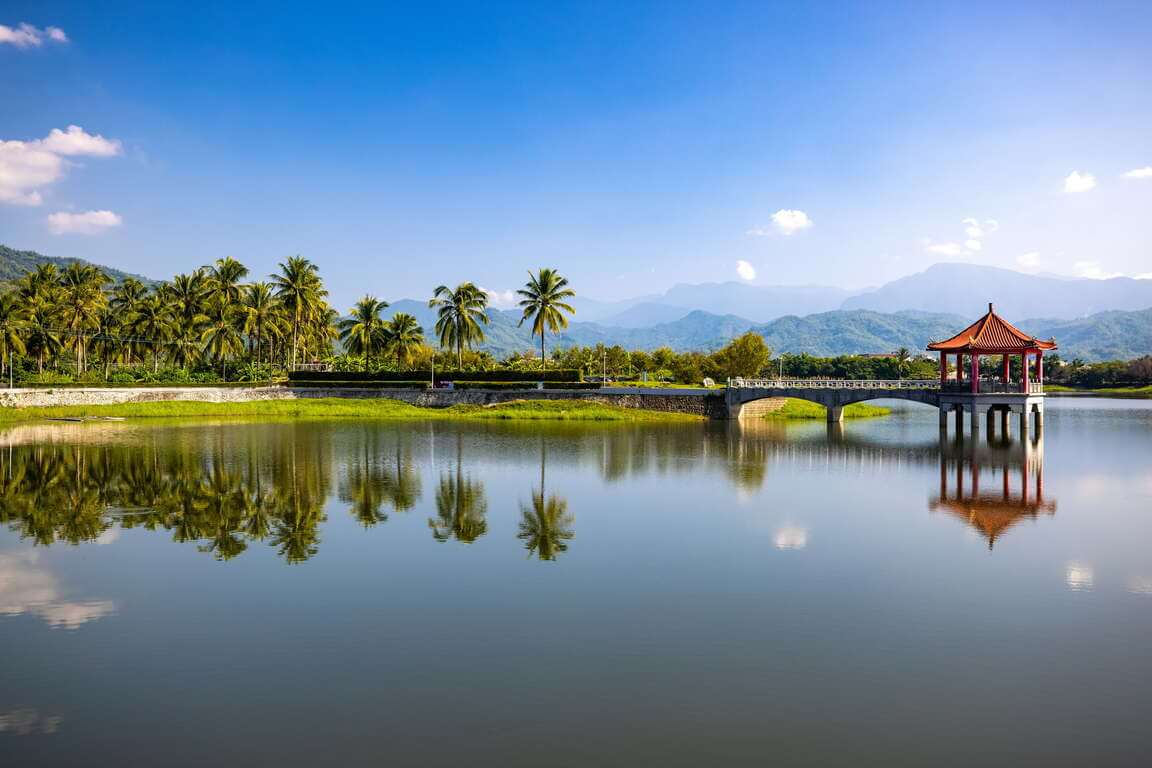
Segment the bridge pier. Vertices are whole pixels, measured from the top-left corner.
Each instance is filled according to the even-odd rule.
[[[840,424],[843,420],[843,412],[844,406],[840,405],[826,405],[827,415],[827,420],[829,423]]]

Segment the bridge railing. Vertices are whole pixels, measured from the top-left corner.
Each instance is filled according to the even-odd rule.
[[[727,379],[728,388],[787,389],[891,389],[940,390],[940,383],[938,379],[862,380],[858,379],[839,380],[833,379],[768,379],[735,377]]]

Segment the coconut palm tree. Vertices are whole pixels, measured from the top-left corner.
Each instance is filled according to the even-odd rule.
[[[38,373],[43,373],[45,361],[52,358],[61,350],[63,345],[56,331],[58,308],[54,292],[46,291],[24,302],[27,319],[26,346],[29,352],[36,355]]]
[[[240,262],[231,257],[225,257],[216,261],[212,266],[207,267],[206,272],[207,293],[211,297],[221,299],[227,304],[234,305],[239,303],[243,292],[243,287],[239,282],[249,274],[249,269]]]
[[[423,330],[414,316],[407,313],[397,313],[385,325],[385,331],[388,347],[395,357],[398,370],[410,366],[413,359],[424,342]]]
[[[306,322],[312,320],[327,293],[320,280],[317,267],[304,257],[296,255],[279,264],[280,274],[271,276],[277,295],[291,315],[292,344],[291,349],[291,366],[295,369],[302,328]]]
[[[8,369],[9,386],[13,384],[13,358],[15,354],[24,354],[26,350],[24,342],[25,322],[26,318],[25,309],[18,295],[14,291],[0,295],[0,363]],[[4,368],[0,368],[1,376]]]
[[[224,301],[223,296],[219,296],[209,303],[206,326],[201,335],[205,355],[221,364],[221,377],[226,380],[227,361],[244,351],[243,341],[239,328],[237,306]]]
[[[271,341],[280,336],[283,330],[283,318],[282,307],[275,297],[270,284],[265,282],[258,282],[247,286],[244,294],[242,310],[244,317],[243,330],[253,342],[255,356],[259,359],[262,345],[265,341],[269,342],[269,353],[268,362],[271,366]]]
[[[173,338],[174,320],[168,304],[157,294],[152,294],[141,300],[129,322],[129,326],[133,335],[142,341],[135,342],[150,345],[154,372],[158,371],[161,347]]]
[[[140,304],[148,294],[148,289],[141,281],[130,277],[122,281],[113,291],[109,301],[109,305],[111,309],[119,319],[122,327],[129,325]],[[130,365],[133,361],[134,345],[130,342],[124,345],[124,351]]]
[[[482,482],[464,473],[462,467],[462,437],[457,434],[457,452],[455,472],[444,472],[441,476],[435,499],[438,518],[429,518],[428,524],[435,539],[442,542],[453,539],[465,543],[472,543],[487,531],[487,503]]]
[[[438,317],[435,327],[442,347],[455,348],[457,352],[458,368],[462,368],[462,353],[464,349],[484,340],[484,332],[481,326],[490,323],[486,311],[488,300],[487,294],[470,281],[457,286],[455,290],[451,290],[445,285],[438,286],[434,292],[433,298],[429,300],[428,306],[438,308]]]
[[[367,372],[373,351],[383,350],[389,342],[386,330],[387,323],[379,315],[389,304],[375,297],[366,295],[351,309],[349,317],[339,320],[337,324],[340,340],[349,354],[358,354],[363,356],[363,369]]]
[[[87,332],[95,327],[103,309],[108,303],[103,288],[111,279],[95,266],[76,261],[72,261],[60,276],[60,283],[63,290],[63,319],[68,330],[73,336],[72,343],[76,351],[76,370],[78,374],[86,370]]]
[[[523,289],[516,291],[522,298],[518,305],[524,310],[519,325],[530,319],[532,320],[532,333],[540,336],[542,366],[546,369],[545,336],[547,330],[555,332],[569,325],[564,313],[575,314],[575,309],[565,301],[575,296],[574,291],[567,287],[569,282],[552,268],[540,268],[535,276],[529,271],[530,279]]]

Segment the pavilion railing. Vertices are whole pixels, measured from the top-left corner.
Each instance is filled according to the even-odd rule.
[[[1005,382],[999,379],[981,378],[977,384],[978,393],[985,394],[1022,394],[1021,383],[1017,381],[1011,381]],[[948,380],[940,389],[945,392],[967,393],[971,392],[972,386],[971,381],[962,381]],[[1028,388],[1028,394],[1043,394],[1043,383],[1029,381]]]

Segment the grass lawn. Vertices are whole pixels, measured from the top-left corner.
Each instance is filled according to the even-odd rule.
[[[609,421],[675,421],[700,420],[698,416],[631,409],[578,400],[552,401],[527,400],[489,406],[458,405],[447,408],[424,408],[389,399],[362,399],[323,398],[302,400],[276,400],[222,403],[181,401],[148,402],[90,406],[64,406],[17,408],[0,408],[0,422],[15,422],[49,418],[91,417],[156,418],[201,417],[246,419],[253,418],[272,418],[425,420],[429,419]]]
[[[1110,397],[1144,399],[1152,399],[1152,386],[1136,387],[1124,387],[1089,389],[1071,387],[1060,385],[1045,384],[1045,392],[1050,393],[1078,393],[1086,395],[1093,395]]]
[[[771,419],[825,419],[827,410],[824,406],[804,400],[794,399],[787,399],[783,407],[771,413],[765,414],[764,418]],[[844,418],[870,418],[890,415],[892,411],[888,408],[860,403],[855,403],[845,407],[843,413]]]

